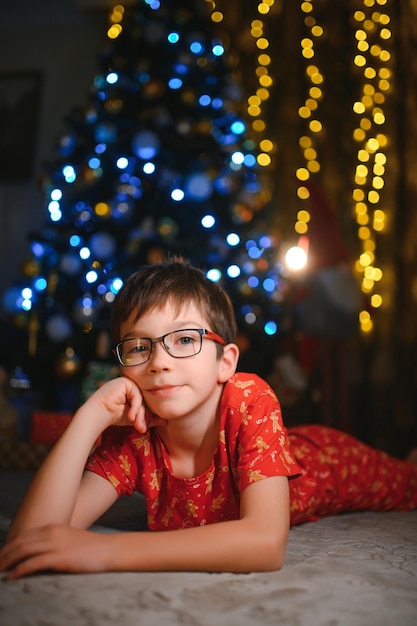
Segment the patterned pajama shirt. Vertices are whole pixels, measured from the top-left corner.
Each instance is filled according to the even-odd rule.
[[[239,518],[240,495],[246,487],[254,482],[275,476],[287,476],[290,480],[291,525],[346,511],[369,510],[408,510],[417,507],[417,466],[394,458],[381,451],[369,447],[346,433],[325,426],[309,425],[286,429],[283,424],[280,405],[273,391],[266,382],[253,374],[237,373],[225,385],[221,400],[218,444],[210,467],[201,475],[191,478],[179,478],[173,474],[169,455],[155,428],[142,435],[130,427],[112,427],[103,433],[102,442],[89,459],[86,468],[109,480],[120,495],[131,495],[136,491],[145,496],[149,530],[166,530],[202,525]]]

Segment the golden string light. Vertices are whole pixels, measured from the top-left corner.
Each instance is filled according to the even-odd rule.
[[[247,112],[249,117],[253,120],[251,126],[256,138],[256,142],[259,147],[259,152],[257,158],[258,165],[265,167],[269,166],[272,162],[271,154],[273,153],[276,147],[273,141],[267,137],[265,117],[263,106],[270,96],[270,92],[273,82],[269,69],[271,62],[271,57],[269,53],[270,42],[265,32],[265,16],[269,14],[271,9],[275,5],[275,0],[264,0],[257,3],[257,17],[250,22],[250,34],[254,40],[257,51],[257,65],[255,71],[257,82],[256,91],[249,95],[247,102]],[[223,20],[223,15],[218,9],[214,0],[206,0],[210,6],[212,12],[210,17],[214,22],[218,23]]]
[[[392,35],[390,28],[390,17],[384,8],[388,4],[388,0],[363,0],[361,8],[354,12],[356,50],[353,63],[361,74],[361,97],[353,104],[353,110],[357,117],[357,122],[353,137],[358,146],[352,196],[361,250],[355,266],[361,278],[361,290],[369,296],[371,310],[360,311],[359,319],[362,332],[369,333],[373,328],[372,310],[380,307],[384,301],[378,290],[378,284],[383,277],[383,273],[376,263],[377,236],[386,228],[386,210],[381,208],[387,162],[388,137],[384,129],[386,121],[386,98],[391,89],[392,76],[391,55],[388,45]]]
[[[310,193],[305,183],[310,179],[311,175],[320,171],[317,141],[319,133],[324,129],[319,117],[319,103],[323,96],[323,89],[324,77],[318,65],[315,48],[316,40],[323,36],[324,30],[322,26],[318,24],[314,12],[313,0],[301,2],[301,10],[304,15],[304,24],[307,30],[306,36],[300,40],[301,53],[305,62],[305,74],[307,82],[307,91],[305,100],[298,110],[298,114],[304,125],[306,131],[299,137],[299,146],[302,151],[304,164],[296,170],[296,177],[298,182],[296,192],[299,200],[304,201],[309,199]],[[307,234],[310,214],[306,208],[300,208],[294,228],[297,234],[302,235]]]
[[[120,35],[122,31],[122,27],[121,23],[123,19],[124,15],[125,9],[122,5],[117,5],[113,7],[113,8],[109,19],[111,23],[110,27],[108,28],[107,35],[109,39],[116,39]]]

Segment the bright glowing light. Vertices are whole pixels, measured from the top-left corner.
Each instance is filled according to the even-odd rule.
[[[245,124],[241,121],[240,120],[233,122],[233,124],[231,126],[231,131],[235,134],[241,134],[245,132]]]
[[[91,169],[96,169],[100,167],[100,159],[97,158],[97,157],[93,157],[89,160],[88,164]]]
[[[121,278],[115,278],[110,286],[110,289],[112,293],[117,294],[123,285],[123,282]]]
[[[125,169],[128,165],[128,159],[125,157],[120,157],[119,159],[118,157],[116,164],[119,169]]]
[[[224,48],[221,44],[217,44],[213,46],[212,51],[215,56],[220,56],[224,54]]]
[[[34,286],[37,291],[41,291],[45,290],[47,286],[47,282],[45,278],[41,277],[40,277],[35,280]]]
[[[174,189],[171,193],[171,198],[175,201],[179,201],[183,200],[184,196],[184,191],[180,189],[176,188],[178,189]]]
[[[70,165],[67,165],[63,167],[62,171],[64,176],[67,183],[71,183],[75,181],[76,179],[76,175],[74,167]]]
[[[179,35],[177,32],[173,32],[168,35],[168,41],[171,43],[177,43],[179,40]]]
[[[208,229],[213,227],[215,225],[216,221],[213,215],[206,215],[201,219],[201,223],[203,227]]]
[[[285,261],[289,269],[294,270],[301,270],[306,266],[307,262],[307,255],[306,251],[302,248],[298,246],[292,246],[287,252],[285,256]]]
[[[118,74],[114,72],[112,72],[107,75],[106,80],[109,84],[115,84],[118,80]]]
[[[239,266],[235,265],[232,265],[227,268],[227,273],[230,278],[236,278],[240,275],[241,271]]]
[[[231,155],[231,159],[234,164],[241,165],[244,161],[244,155],[242,152],[236,151]]]
[[[77,247],[81,242],[81,240],[79,236],[77,235],[72,235],[69,240],[70,245],[73,247]]]
[[[213,269],[208,270],[206,274],[207,278],[213,282],[218,282],[221,278],[222,275],[220,270],[216,268],[211,268]]]
[[[58,201],[62,198],[62,190],[60,189],[53,189],[50,194],[51,200]]]
[[[168,84],[171,89],[180,89],[182,86],[182,80],[178,78],[173,78],[169,80]]]
[[[240,242],[240,238],[238,234],[236,233],[229,233],[226,238],[227,243],[231,246],[235,246],[239,244]]]
[[[143,169],[144,173],[149,174],[150,174],[154,173],[156,168],[155,164],[151,162],[148,162],[144,164]]]
[[[190,46],[190,50],[195,54],[199,54],[203,52],[203,47],[200,42],[196,41],[197,42],[192,42]]]
[[[82,259],[87,259],[90,257],[91,253],[90,249],[86,247],[84,247],[80,249],[79,254]]]
[[[273,321],[268,321],[264,326],[264,332],[268,335],[272,335],[276,334],[277,330],[277,324]]]
[[[98,279],[98,275],[96,271],[92,270],[86,274],[86,281],[89,283],[94,283]]]
[[[202,106],[207,106],[210,104],[211,100],[210,96],[206,94],[203,94],[199,99],[199,104]]]
[[[275,289],[276,285],[274,280],[270,278],[268,278],[263,281],[263,288],[268,292],[273,292]]]

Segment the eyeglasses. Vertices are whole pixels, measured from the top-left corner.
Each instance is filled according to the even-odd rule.
[[[153,351],[154,344],[161,342],[164,348],[169,355],[175,358],[187,358],[199,354],[202,348],[202,344],[203,336],[224,346],[225,342],[219,335],[205,329],[181,329],[164,335],[158,338],[154,339],[144,337],[138,338],[128,338],[116,344],[113,350],[122,366],[127,367],[143,364],[149,360]]]

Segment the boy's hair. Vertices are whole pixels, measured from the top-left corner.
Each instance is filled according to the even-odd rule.
[[[120,342],[120,326],[135,311],[135,322],[151,309],[163,307],[168,301],[178,313],[183,305],[191,302],[199,308],[207,320],[211,330],[221,336],[227,344],[234,341],[237,331],[234,310],[230,299],[224,290],[217,284],[208,279],[201,270],[197,269],[188,262],[180,257],[175,257],[158,264],[144,266],[129,277],[116,297],[112,310],[111,325],[112,342]]]

